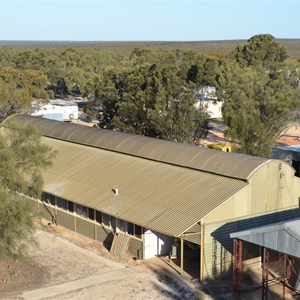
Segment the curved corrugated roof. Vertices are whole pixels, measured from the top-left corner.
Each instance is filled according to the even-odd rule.
[[[22,124],[30,124],[38,128],[44,136],[90,146],[152,160],[190,168],[237,179],[248,180],[254,171],[261,166],[269,161],[263,158],[252,156],[233,153],[228,153],[216,150],[185,144],[181,144],[153,138],[122,133],[103,129],[87,127],[82,125],[66,123],[27,115],[16,115],[12,118]]]
[[[50,169],[43,170],[44,185],[43,190],[58,197],[92,208],[122,220],[137,224],[143,227],[172,236],[178,236],[194,225],[202,218],[247,185],[246,181],[227,177],[182,167],[105,150],[94,147],[87,147],[82,145],[43,136],[42,141],[58,152]],[[119,192],[117,196],[113,191],[116,187]]]

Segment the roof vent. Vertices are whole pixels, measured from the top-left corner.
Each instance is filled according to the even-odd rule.
[[[115,195],[118,195],[119,193],[119,189],[118,188],[114,188],[113,191]]]

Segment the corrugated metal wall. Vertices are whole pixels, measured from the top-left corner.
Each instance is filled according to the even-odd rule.
[[[96,225],[95,229],[96,231],[96,240],[100,241],[100,242],[104,243],[107,238],[108,238],[108,236],[112,235],[112,231],[100,225]]]
[[[70,230],[75,231],[75,215],[68,214],[62,211],[58,210],[57,211],[57,224],[62,226]]]
[[[110,248],[114,237],[113,232],[109,229],[93,222],[79,217],[71,213],[69,213],[59,209],[55,209],[46,204],[46,206],[56,214],[57,225],[60,225],[92,239],[102,242],[107,248]],[[140,259],[143,259],[143,241],[132,236],[130,236],[128,251],[131,255]],[[50,223],[53,219],[43,204],[39,201],[39,209],[41,212],[43,217],[47,219]]]
[[[300,216],[300,211],[299,207],[294,209],[285,211],[279,211],[259,216],[254,216],[250,218],[237,220],[229,222],[221,222],[209,224],[205,224],[204,255],[204,278],[218,278],[220,277],[225,278],[228,276],[232,276],[233,248],[233,239],[231,239],[229,235],[230,233],[244,230],[281,221],[292,219]],[[254,253],[259,253],[259,247],[249,244],[244,243],[243,251],[244,256],[243,267],[250,267],[252,264],[256,265],[260,260],[259,256],[253,257]]]
[[[255,172],[251,178],[249,184],[206,216],[204,219],[205,224],[218,222],[220,220],[224,221],[239,218],[248,218],[246,217],[270,213],[276,211],[291,209],[299,206],[300,186],[300,178],[295,177],[291,169],[284,164],[281,165],[281,170],[279,171],[279,162],[273,162],[266,165]]]
[[[127,252],[130,239],[130,236],[126,234],[120,232],[115,235],[113,241],[110,251],[112,253],[115,255],[120,256],[124,256]]]
[[[214,223],[216,224],[205,225],[204,252],[204,257],[203,261],[204,265],[204,279],[210,278],[214,279],[219,277],[223,277],[230,274],[232,267],[232,251],[233,243],[228,234],[237,230],[237,224],[234,223],[227,226],[223,226],[223,223]]]
[[[128,250],[131,255],[140,259],[143,259],[144,255],[143,254],[143,241],[135,238],[133,237],[131,237],[129,244]]]
[[[50,216],[49,209],[52,213],[53,210],[54,214],[56,210],[51,207],[50,206],[45,204],[45,205],[40,202],[38,204],[38,208],[42,218],[44,218],[50,222],[52,222],[53,221],[51,215]]]
[[[76,232],[77,232],[83,235],[92,239],[95,239],[96,235],[95,234],[95,227],[94,223],[90,222],[89,220],[85,220],[78,217],[76,219]]]

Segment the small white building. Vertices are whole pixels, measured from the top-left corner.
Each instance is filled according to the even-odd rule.
[[[78,120],[78,106],[77,104],[72,102],[67,102],[62,100],[60,101],[51,102],[47,104],[33,104],[33,113],[30,115],[36,116],[40,116],[44,118],[61,121],[67,121]]]
[[[199,108],[203,109],[207,109],[206,110],[209,114],[211,119],[222,119],[222,108],[223,102],[219,101],[218,100],[216,96],[216,87],[206,86],[201,88],[196,92],[197,98],[197,100],[195,106],[198,110]]]

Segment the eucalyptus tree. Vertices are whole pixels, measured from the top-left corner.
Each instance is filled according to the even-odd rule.
[[[208,116],[205,112],[196,109],[195,83],[187,81],[187,71],[182,73],[183,62],[172,53],[156,53],[155,55],[148,51],[143,51],[136,49],[128,59],[124,59],[118,66],[105,69],[103,74],[89,81],[86,92],[92,91],[91,95],[93,99],[90,106],[101,110],[99,117],[99,123],[100,127],[111,128],[125,132],[155,137],[180,142],[194,142],[202,135],[206,133],[207,120]],[[185,70],[189,69],[190,65],[185,63],[189,60],[184,60]],[[156,59],[161,56],[163,63]]]
[[[279,77],[275,79],[270,78],[269,74],[257,70],[252,68],[227,68],[225,77],[220,81],[225,91],[218,96],[224,100],[223,113],[224,122],[230,127],[225,134],[237,144],[237,151],[249,154],[267,157],[276,139],[294,117],[295,115],[295,109],[300,105],[300,90],[286,83],[283,77]]]
[[[200,137],[206,135],[209,115],[204,110],[196,108],[196,102],[195,85],[192,83],[187,83],[186,78],[183,80],[175,74],[173,66],[168,68],[164,68],[161,72],[162,91],[155,104],[155,109],[151,111],[151,115],[153,126],[158,137],[161,138],[177,142],[186,143],[197,143]]]
[[[262,34],[251,37],[246,45],[237,47],[234,52],[234,56],[236,60],[236,64],[229,65],[223,69],[223,76],[219,76],[219,83],[222,88],[223,93],[218,96],[224,100],[223,113],[224,122],[229,126],[227,136],[237,143],[237,151],[260,156],[268,156],[276,139],[286,127],[296,116],[295,111],[300,103],[300,92],[297,82],[299,76],[296,63],[289,58],[286,48],[276,41],[274,37],[268,34]]]
[[[26,196],[37,198],[41,196],[42,186],[43,182],[41,174],[42,169],[49,167],[55,152],[41,142],[40,134],[37,130],[31,126],[22,127],[8,120],[0,128],[0,230],[0,259],[7,256],[18,258],[23,257],[27,252],[29,246],[36,243],[33,234],[35,230],[35,217],[37,215],[33,205],[30,200],[25,199]]]
[[[283,63],[289,56],[286,48],[281,44],[275,40],[275,37],[269,34],[260,34],[252,36],[244,46],[241,45],[236,48],[233,54],[235,59],[242,67],[249,66],[257,68],[261,68],[265,69],[269,71],[275,69],[275,70],[281,67],[281,63]]]
[[[45,75],[40,71],[30,70],[22,71],[9,67],[7,68],[0,69],[0,100],[1,98],[0,107],[0,122],[10,115],[17,112],[27,112],[31,110],[32,100],[35,98],[40,98],[44,99],[48,97],[47,93],[45,92],[45,88],[47,83],[47,79]]]

